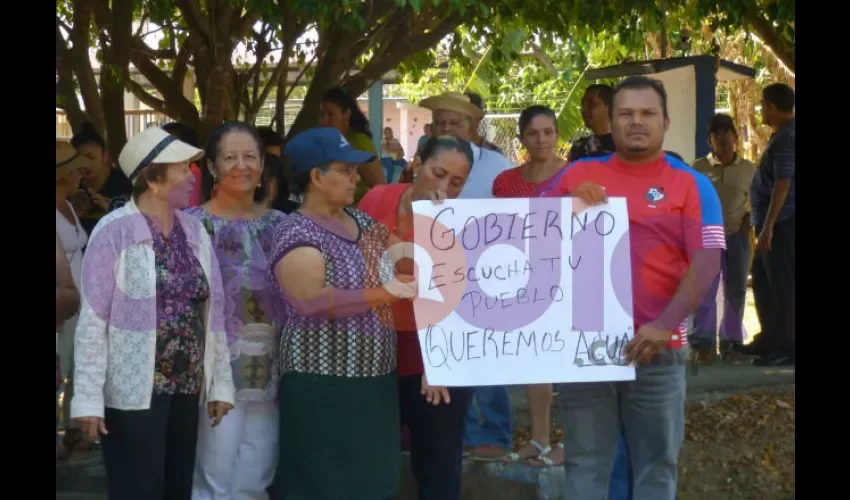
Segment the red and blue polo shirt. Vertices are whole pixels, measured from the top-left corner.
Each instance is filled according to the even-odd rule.
[[[721,206],[717,195],[709,179],[670,154],[665,154],[657,160],[641,165],[625,164],[614,153],[600,157],[579,159],[571,164],[547,196],[566,196],[584,182],[592,182],[602,187],[610,197],[625,197],[628,208],[635,332],[642,325],[657,319],[672,300],[687,270],[696,251],[710,248],[725,249],[725,236]],[[687,346],[687,319],[671,337],[668,347],[677,348]]]

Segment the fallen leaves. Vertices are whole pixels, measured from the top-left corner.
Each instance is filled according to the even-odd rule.
[[[733,500],[773,500],[793,497],[795,486],[794,452],[795,432],[794,393],[765,392],[734,395],[724,400],[691,402],[686,409],[686,425],[685,438],[679,464],[679,500]],[[514,450],[530,440],[528,427],[517,427],[514,436]],[[553,444],[564,438],[561,426],[554,426],[550,437]],[[558,422],[557,407],[553,405],[553,421]]]
[[[685,441],[680,459],[680,499],[720,498],[756,500],[783,498],[794,494],[794,450],[795,428],[794,393],[739,394],[722,401],[696,403],[686,409],[687,424]]]

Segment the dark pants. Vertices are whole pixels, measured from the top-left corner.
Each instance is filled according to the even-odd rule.
[[[774,353],[793,357],[795,348],[795,217],[776,222],[771,243],[771,251],[755,250],[751,274],[756,308],[767,350]],[[757,235],[761,232],[762,227],[756,227]]]
[[[105,408],[105,424],[108,434],[100,439],[106,472],[109,500],[190,500],[192,495],[193,474],[195,463],[199,413],[199,396],[180,395],[172,396],[154,395],[148,410],[129,411]]]
[[[421,392],[421,375],[399,377],[399,400],[402,425],[408,426],[410,438],[410,456],[412,472],[417,482],[419,500],[459,500],[461,496],[462,454],[464,426],[472,392],[467,388],[449,388],[451,401],[448,405],[443,402],[436,406],[427,402]]]
[[[717,295],[721,276],[724,281],[724,296],[723,315],[719,330],[722,348],[723,341],[742,344],[744,337],[743,324],[751,250],[750,231],[739,231],[726,236],[726,249],[723,253],[721,272],[716,278],[706,296],[695,312],[693,331],[689,336],[689,343],[695,347],[716,348],[716,339],[718,331],[717,312]]]

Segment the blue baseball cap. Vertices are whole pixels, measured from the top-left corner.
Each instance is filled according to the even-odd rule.
[[[322,127],[307,130],[298,134],[287,142],[283,154],[289,159],[292,172],[307,172],[312,169],[333,162],[341,162],[349,164],[361,164],[370,162],[376,157],[375,153],[361,151],[354,149],[341,133],[334,127]]]

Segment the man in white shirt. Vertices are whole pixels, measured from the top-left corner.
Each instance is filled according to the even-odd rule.
[[[475,125],[484,114],[483,110],[472,103],[467,95],[455,92],[447,92],[438,96],[429,97],[421,102],[420,106],[433,111],[432,127],[433,137],[448,135],[470,142],[474,156],[472,170],[458,198],[488,199],[493,198],[492,188],[495,178],[502,172],[513,167],[501,153],[477,146],[473,141]],[[464,436],[464,446],[474,458],[485,459],[494,459],[505,456],[511,451],[513,439],[511,425],[511,414],[508,394],[506,386],[482,386],[472,388],[474,402],[469,409]]]
[[[473,126],[484,113],[482,109],[474,105],[466,95],[455,92],[447,92],[440,95],[427,98],[420,103],[421,107],[432,110],[433,114],[432,129],[434,136],[450,135],[470,142],[474,155],[474,161],[472,169],[459,198],[492,198],[492,186],[495,179],[500,173],[511,168],[511,164],[503,155],[491,150],[477,146],[472,140],[474,136]]]

